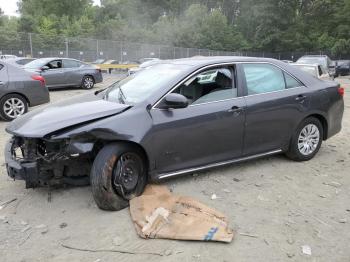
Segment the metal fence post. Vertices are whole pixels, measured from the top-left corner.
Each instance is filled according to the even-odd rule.
[[[30,50],[31,56],[33,59],[33,50],[32,39],[32,35],[33,34],[29,33],[29,40]]]
[[[69,55],[69,48],[68,43],[69,45],[68,40],[69,42],[68,38],[65,38],[65,42],[66,52],[66,56],[68,59]]]
[[[122,64],[123,61],[123,42],[120,42],[120,60]]]
[[[97,38],[96,43],[96,61],[98,59],[99,55],[99,42]]]

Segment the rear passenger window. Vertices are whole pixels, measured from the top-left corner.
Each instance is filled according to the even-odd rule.
[[[285,83],[283,74],[282,70],[276,67],[269,64],[243,64],[244,71],[246,79],[247,87],[248,91],[248,95],[259,94],[277,91],[285,89]]]
[[[81,63],[77,61],[73,60],[65,60],[63,61],[64,65],[64,68],[76,68],[81,66]]]
[[[1,63],[0,65],[0,70],[4,67]]]
[[[287,89],[289,88],[293,88],[302,86],[302,84],[294,78],[288,74],[284,72],[284,73],[286,84]]]

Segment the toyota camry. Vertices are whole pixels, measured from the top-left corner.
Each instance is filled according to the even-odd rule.
[[[24,180],[27,188],[49,185],[76,184],[90,183],[95,201],[102,210],[118,210],[126,206],[129,199],[141,194],[147,183],[220,166],[280,153],[295,161],[306,161],[312,159],[320,149],[322,142],[340,132],[344,107],[343,96],[345,90],[333,81],[323,81],[285,63],[271,59],[239,57],[197,57],[162,62],[121,80],[104,90],[72,98],[28,113],[13,121],[6,129],[12,136],[5,150],[7,172],[10,177]]]

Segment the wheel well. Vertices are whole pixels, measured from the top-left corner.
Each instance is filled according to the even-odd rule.
[[[312,114],[314,115],[310,115],[307,117],[312,117],[316,118],[321,122],[323,129],[323,140],[326,140],[328,137],[328,123],[325,117],[319,114]]]
[[[12,93],[8,93],[4,95],[0,98],[1,99],[6,96],[9,95],[15,94],[16,95],[22,96],[26,101],[29,107],[30,105],[30,101],[29,100],[24,94],[16,92],[10,92]]]
[[[120,143],[129,144],[134,146],[138,148],[142,153],[145,159],[147,166],[147,170],[149,167],[149,159],[147,154],[144,148],[139,144],[135,142],[122,140],[118,140],[104,141],[99,140],[95,142],[93,150],[95,157],[99,151],[105,146],[112,143]]]

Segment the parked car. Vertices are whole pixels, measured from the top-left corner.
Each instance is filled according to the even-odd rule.
[[[78,60],[66,58],[41,58],[33,61],[25,65],[24,68],[25,70],[38,73],[44,77],[48,88],[79,87],[86,89],[92,89],[96,83],[99,83],[103,81],[101,70],[94,65],[87,64]]]
[[[345,91],[337,83],[322,81],[281,61],[263,58],[231,57],[210,57],[165,61],[124,79],[101,91],[76,97],[30,112],[11,123],[5,130],[13,136],[6,147],[5,156],[8,175],[13,178],[25,180],[27,188],[45,185],[55,185],[90,178],[94,198],[100,209],[117,210],[127,205],[128,200],[142,193],[147,182],[160,180],[215,167],[280,153],[285,153],[291,160],[304,161],[312,159],[320,149],[322,142],[340,132],[344,107],[343,95]]]
[[[305,64],[319,64],[328,72],[331,77],[334,77],[336,73],[335,71],[336,63],[330,59],[327,55],[305,55],[307,56],[302,56],[302,57],[298,59],[296,63]]]
[[[119,64],[119,61],[115,60],[108,60],[104,62],[103,63],[103,64],[108,65],[114,65]],[[112,68],[108,68],[108,73],[110,74],[112,72]]]
[[[29,73],[2,60],[0,63],[0,116],[3,120],[10,121],[27,112],[29,106],[35,106],[49,102],[49,92],[45,85],[45,81],[43,77],[37,74]]]
[[[343,76],[350,75],[350,60],[339,60],[338,62],[337,60],[336,72],[336,76]]]
[[[148,60],[144,62],[137,67],[135,67],[129,68],[128,73],[128,75],[131,75],[136,73],[144,69],[154,65],[160,63],[162,60],[154,58],[155,59],[149,60]]]
[[[292,60],[280,60],[282,61],[289,64],[294,63]]]
[[[101,64],[105,62],[107,60],[105,59],[96,59],[96,60],[91,63],[94,64]]]
[[[13,65],[17,66],[22,67],[26,64],[35,60],[37,59],[35,58],[18,57],[16,58],[7,59],[6,62]]]
[[[0,60],[10,59],[17,58],[17,56],[13,55],[8,55],[4,54],[6,55],[0,55]]]
[[[300,64],[296,63],[294,64],[290,64],[312,75],[317,78],[324,80],[334,80],[334,77],[331,77],[327,71],[321,65],[317,64]]]

